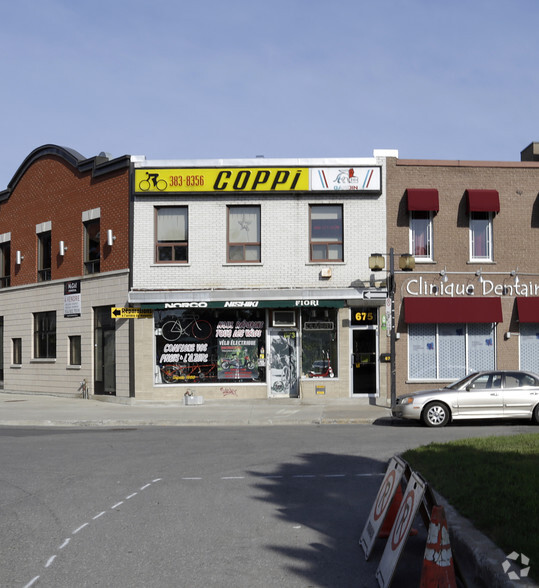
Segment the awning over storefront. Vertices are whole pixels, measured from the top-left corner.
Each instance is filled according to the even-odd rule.
[[[518,318],[519,322],[526,323],[539,323],[539,297],[517,297],[517,304]]]
[[[499,193],[495,190],[474,190],[466,190],[467,200],[468,212],[494,212],[498,213],[500,209]]]
[[[405,320],[406,324],[417,323],[496,323],[503,322],[501,299],[492,297],[462,298],[440,298],[418,297],[406,297],[404,301]]]
[[[407,189],[407,203],[408,211],[432,211],[439,212],[439,204],[438,189]]]

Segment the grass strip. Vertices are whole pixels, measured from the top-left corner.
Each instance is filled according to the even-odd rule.
[[[434,443],[404,452],[402,456],[414,470],[419,472],[437,492],[441,494],[458,512],[469,520],[507,554],[514,551],[524,554],[530,558],[530,577],[539,580],[539,433],[518,435],[498,437],[472,438],[446,443]]]

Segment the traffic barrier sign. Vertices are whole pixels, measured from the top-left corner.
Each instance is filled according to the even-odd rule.
[[[385,519],[390,506],[400,485],[403,474],[406,468],[406,463],[398,457],[393,457],[390,461],[385,475],[378,492],[363,530],[360,540],[360,544],[364,551],[366,560],[368,559],[372,551],[375,541],[379,534],[380,529]]]
[[[381,559],[376,575],[380,587],[384,588],[390,585],[395,569],[407,539],[409,535],[412,524],[425,493],[426,482],[416,473],[412,472],[402,501]]]

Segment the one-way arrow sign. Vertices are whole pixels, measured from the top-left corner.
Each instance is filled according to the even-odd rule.
[[[385,291],[367,291],[363,293],[363,298],[367,300],[381,299],[385,299],[387,296],[387,292]]]
[[[132,308],[118,307],[111,307],[111,318],[120,319],[129,319],[148,318],[152,318],[153,314],[153,310],[151,309]]]

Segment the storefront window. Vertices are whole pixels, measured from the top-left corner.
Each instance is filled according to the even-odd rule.
[[[471,323],[467,324],[410,324],[408,328],[409,342],[409,378],[416,380],[428,380],[433,379],[450,380],[462,377],[471,371],[495,369],[494,323]]]
[[[156,342],[156,375],[155,382],[169,384],[231,382],[265,382],[265,327],[264,310],[246,310],[168,309],[155,312]]]
[[[338,376],[337,333],[337,310],[333,309],[302,310],[302,378],[329,378]]]

